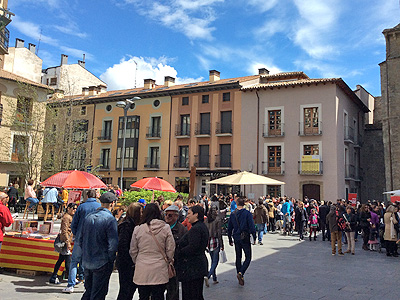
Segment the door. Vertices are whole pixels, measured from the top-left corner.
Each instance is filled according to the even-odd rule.
[[[200,134],[205,134],[209,135],[210,133],[210,113],[201,113],[200,116],[200,122],[201,120],[200,127]]]
[[[209,168],[210,164],[209,163],[209,145],[200,145],[199,148],[199,167],[205,168]]]
[[[303,200],[306,196],[310,199],[320,200],[320,185],[316,184],[304,184],[303,187]]]
[[[231,111],[227,111],[225,112],[221,112],[221,133],[232,133],[232,113]]]

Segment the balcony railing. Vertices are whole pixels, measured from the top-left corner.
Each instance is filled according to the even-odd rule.
[[[209,169],[210,167],[210,155],[196,155],[194,156],[195,160],[195,164],[194,162],[195,167],[200,168],[205,168]]]
[[[285,162],[283,161],[281,162],[262,162],[262,174],[275,175],[284,175],[285,173],[284,167]]]
[[[277,137],[284,136],[284,124],[282,123],[277,126],[271,126],[268,124],[264,124],[263,127],[263,137]],[[272,127],[274,128],[271,128]]]
[[[3,28],[5,29],[0,30],[0,48],[1,46],[0,54],[4,54],[8,53],[9,42],[9,38],[10,34],[8,29],[7,28]]]
[[[323,173],[323,161],[299,161],[298,164],[299,170],[298,168],[298,173],[301,175],[322,175]]]
[[[355,166],[351,164],[346,164],[345,167],[345,178],[346,180],[351,179],[355,179]]]
[[[218,168],[231,168],[232,166],[231,159],[231,155],[215,155],[215,167]]]
[[[174,168],[177,169],[189,169],[189,158],[180,156],[174,156]]]
[[[191,137],[190,136],[190,124],[184,124],[182,125],[178,124],[177,126],[176,124],[175,135],[176,137],[185,138]]]
[[[159,169],[160,167],[160,157],[153,158],[151,157],[146,157],[145,160],[144,168],[149,169]]]
[[[305,136],[322,135],[322,122],[320,121],[318,122],[311,123],[305,122],[307,123],[301,122],[299,122],[299,133],[297,133],[301,136]]]
[[[157,127],[147,127],[146,139],[147,138],[161,138],[161,127],[159,126]]]
[[[105,141],[103,142],[111,141],[112,139],[112,133],[113,132],[109,131],[100,130],[98,134],[97,140],[98,139],[100,141]]]
[[[195,135],[197,136],[202,135],[206,136],[210,136],[211,132],[211,127],[210,123],[206,124],[196,123],[195,126]]]
[[[348,126],[344,126],[344,142],[349,143],[354,143],[355,139],[354,138],[354,129],[352,127]]]
[[[215,131],[216,135],[232,135],[232,122],[228,122],[224,123],[217,122]]]
[[[103,159],[102,157],[97,160],[97,164],[95,165],[99,166],[99,169],[102,170],[110,170],[110,159]]]

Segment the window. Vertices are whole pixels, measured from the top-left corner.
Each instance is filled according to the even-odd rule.
[[[155,117],[152,117],[151,120],[151,126],[150,133],[151,137],[160,137],[161,135],[161,117],[159,116]]]
[[[271,198],[273,197],[277,198],[275,197],[280,197],[281,195],[281,186],[277,185],[268,185],[267,188],[267,194],[271,196]]]
[[[101,169],[110,169],[110,149],[102,149],[101,151],[100,164],[102,165]]]
[[[189,146],[180,146],[179,149],[179,159],[178,164],[179,168],[188,168],[189,166]]]
[[[269,117],[268,124],[268,136],[280,136],[281,134],[281,110],[271,110],[269,111],[268,112],[268,119]]]
[[[203,104],[208,103],[209,103],[209,95],[202,95],[202,102]]]
[[[159,168],[159,158],[160,160],[159,151],[159,147],[150,147],[150,155],[148,165],[149,168]]]
[[[86,115],[86,106],[82,106],[81,109],[81,115]]]
[[[226,112],[221,112],[221,120],[220,133],[232,133],[232,111],[224,111]]]
[[[230,101],[230,92],[226,92],[228,93],[223,93],[223,102],[226,102]]]
[[[125,148],[124,165],[124,169],[136,169],[137,167],[137,152],[135,157],[135,147],[127,147]],[[119,170],[121,168],[122,152],[122,147],[118,147],[117,149],[117,153],[116,166]]]
[[[53,77],[55,78],[51,78],[50,81],[50,85],[57,85],[57,77]]]
[[[158,100],[154,100],[153,103],[153,105],[156,109],[160,104],[160,100],[156,99]]]
[[[105,120],[103,123],[103,127],[102,138],[106,140],[111,140],[112,136],[112,120]]]
[[[139,134],[139,116],[128,116],[127,118],[126,131],[126,138],[138,138]],[[121,139],[123,138],[124,121],[124,117],[120,117],[119,120],[118,134],[118,138]]]
[[[208,168],[210,167],[209,150],[209,145],[200,145],[199,148],[199,156],[198,167]]]
[[[281,169],[282,159],[281,161],[282,155],[281,150],[281,146],[268,146],[268,173],[277,173],[277,174],[281,173]]]
[[[18,96],[17,100],[16,115],[16,120],[20,122],[23,122],[30,123],[32,114],[32,109],[33,103],[32,99],[19,96]]]
[[[106,106],[106,111],[109,112],[112,110],[112,104],[111,106],[110,104]]]
[[[25,161],[25,158],[28,152],[28,138],[27,136],[19,135],[14,135],[13,138],[13,145],[12,149],[11,160],[17,162],[21,162]]]
[[[86,149],[84,148],[80,148],[72,150],[71,155],[72,168],[74,169],[81,170],[85,170],[86,153]]]
[[[209,135],[210,133],[210,113],[201,113],[200,116],[200,134],[205,134]]]
[[[216,161],[217,165],[217,167],[226,167],[230,168],[231,166],[231,144],[221,144],[220,147],[220,154]]]
[[[49,85],[49,78],[47,78],[46,81],[46,85]]]
[[[181,115],[181,125],[180,123],[181,128],[180,135],[185,136],[191,135],[190,134],[190,115]]]
[[[126,131],[124,163],[124,168],[133,170],[137,170],[138,148],[139,133],[140,121],[140,116],[128,116],[127,118]],[[117,150],[117,154],[116,167],[121,168],[122,153],[123,139],[124,117],[120,117],[119,120],[118,131]]]
[[[88,120],[75,120],[73,123],[73,128],[72,141],[75,142],[87,142],[88,130]]]
[[[184,106],[185,105],[189,105],[189,97],[182,97],[182,105]]]
[[[320,132],[319,124],[318,107],[310,107],[308,108],[304,108],[304,134],[319,134]]]
[[[304,145],[303,148],[303,155],[319,155],[319,146],[318,144],[314,144],[312,145]]]

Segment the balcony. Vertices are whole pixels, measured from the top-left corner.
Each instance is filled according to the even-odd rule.
[[[149,139],[160,139],[161,137],[161,127],[159,126],[157,127],[147,127],[146,138]]]
[[[98,167],[99,165],[99,170],[110,170],[110,159],[106,159],[101,158],[97,159],[96,164]]]
[[[215,167],[218,168],[230,169],[232,166],[231,159],[231,155],[215,155]]]
[[[232,122],[228,122],[224,123],[217,122],[215,132],[216,136],[232,136]]]
[[[347,143],[354,143],[355,139],[354,138],[354,129],[352,127],[348,126],[344,126],[344,142]]]
[[[281,162],[262,162],[262,174],[267,175],[283,175],[285,174],[285,170],[284,165],[285,167],[285,162],[283,161]]]
[[[355,179],[355,166],[351,164],[346,164],[345,167],[345,180],[351,180]]]
[[[299,136],[311,136],[322,135],[322,123],[320,120],[319,122],[311,123],[313,124],[309,123],[299,122],[299,133],[298,131]]]
[[[361,148],[363,145],[363,136],[360,134],[356,135],[356,137],[357,137],[354,142],[354,147]]]
[[[268,137],[279,137],[284,136],[284,124],[282,123],[278,125],[280,126],[271,126],[275,128],[269,128],[272,127],[268,124],[264,124],[263,127],[263,137],[267,138]],[[277,127],[279,128],[276,128]]]
[[[210,155],[196,155],[194,156],[195,160],[194,166],[197,168],[209,169],[210,167]]]
[[[97,136],[98,141],[103,142],[111,142],[112,140],[112,133],[113,132],[109,131],[100,130],[98,134],[98,138]]]
[[[180,156],[174,156],[174,166],[173,164],[174,169],[186,170],[189,169],[189,158]]]
[[[210,137],[211,133],[211,127],[210,123],[206,124],[196,123],[195,126],[195,133],[194,133],[196,137]]]
[[[145,160],[144,168],[147,169],[153,169],[158,170],[160,167],[160,157],[152,158],[154,157],[146,157]]]
[[[178,138],[190,138],[190,124],[185,124],[181,125],[179,124],[177,125],[176,126],[175,133],[175,137]]]
[[[298,174],[303,175],[322,175],[323,173],[323,161],[299,161],[298,164]]]
[[[9,36],[10,34],[8,29],[7,28],[3,28],[5,29],[0,30],[0,55],[3,55],[8,53],[9,41]],[[2,18],[1,16],[0,18]]]

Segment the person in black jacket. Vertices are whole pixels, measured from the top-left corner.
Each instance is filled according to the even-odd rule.
[[[362,249],[367,250],[369,250],[368,245],[369,236],[370,230],[370,226],[371,216],[370,209],[369,205],[365,204],[363,206],[362,204],[361,211],[359,216],[360,222],[360,226],[363,232],[363,244]]]
[[[297,229],[299,236],[299,240],[304,240],[304,234],[303,236],[304,228],[304,227],[308,218],[307,212],[304,207],[304,203],[300,201],[295,209],[295,221]]]
[[[354,238],[357,225],[357,218],[355,214],[353,213],[353,209],[350,205],[346,208],[346,212],[343,216],[346,222],[346,226],[345,233],[347,237],[348,244],[347,251],[343,252],[345,253],[351,253],[353,256],[355,253],[355,242]]]
[[[324,201],[321,201],[321,204],[319,208],[319,216],[320,226],[322,233],[322,239],[324,242],[327,237],[326,227],[326,216],[328,215],[329,211],[329,207],[326,205],[325,205]],[[329,236],[328,239],[329,240],[330,240]]]
[[[209,232],[204,222],[204,209],[200,206],[197,205],[190,208],[187,215],[188,220],[192,225],[191,229],[177,242],[176,255],[177,259],[176,268],[178,279],[182,284],[182,300],[204,300],[203,295],[203,285],[204,277],[208,275],[208,262],[205,253],[209,238]]]
[[[139,203],[131,203],[128,208],[126,213],[126,217],[124,221],[118,225],[118,251],[116,260],[116,264],[118,269],[119,277],[119,292],[117,300],[132,300],[134,294],[137,288],[133,281],[135,267],[129,252],[132,235],[135,227],[140,224],[140,220],[143,210],[143,204]]]

